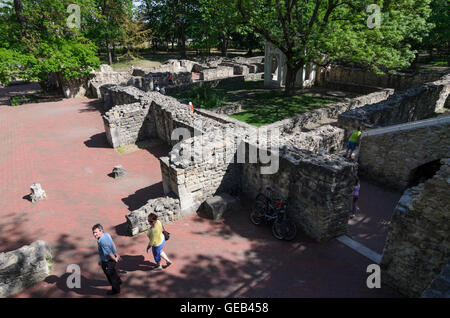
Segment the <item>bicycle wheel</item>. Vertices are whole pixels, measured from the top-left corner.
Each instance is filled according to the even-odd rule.
[[[253,224],[258,225],[262,223],[264,214],[266,209],[266,202],[265,198],[261,195],[258,195],[250,213],[250,219]]]
[[[293,221],[289,220],[286,220],[284,225],[283,226],[285,231],[284,234],[285,234],[284,239],[288,241],[290,241],[294,239],[296,237],[297,233],[297,229],[296,225]]]
[[[272,227],[272,233],[274,237],[280,240],[285,240],[289,241],[294,239],[295,238],[297,233],[297,229],[295,224],[293,221],[289,220],[283,220],[285,221],[278,222],[274,222],[273,226]]]
[[[284,235],[283,234],[281,222],[275,221],[272,226],[272,233],[275,238],[279,240],[283,240],[284,239]]]

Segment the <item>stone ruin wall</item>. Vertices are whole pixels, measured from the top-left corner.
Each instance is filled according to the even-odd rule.
[[[347,221],[351,211],[351,189],[357,168],[338,157],[325,152],[338,147],[334,139],[341,141],[343,130],[330,126],[324,126],[315,131],[305,132],[302,148],[311,144],[308,149],[321,153],[315,155],[309,151],[299,149],[291,144],[290,152],[298,155],[286,156],[282,159],[283,165],[279,172],[271,177],[277,180],[297,180],[289,182],[286,189],[297,188],[287,193],[294,198],[295,206],[309,212],[294,217],[309,234],[318,240],[325,240],[345,233]],[[195,128],[203,136],[191,138],[190,142],[199,137],[206,146],[213,146],[213,151],[206,151],[207,157],[220,158],[226,151],[224,141],[212,140],[218,136],[217,129],[223,131],[228,128],[239,129],[237,135],[246,138],[258,129],[249,130],[243,125],[239,127],[231,122],[220,122],[196,113],[192,114],[187,110],[186,105],[180,103],[173,98],[155,92],[145,93],[134,88],[114,87],[110,86],[104,89],[111,89],[116,93],[104,96],[113,96],[111,100],[112,104],[129,100],[129,94],[138,93],[135,99],[142,99],[141,102],[114,106],[104,117],[107,134],[111,134],[111,126],[120,127],[118,135],[124,134],[124,139],[119,138],[119,145],[142,138],[157,137],[172,146],[177,142],[170,140],[173,130],[178,127],[187,127],[192,134]],[[178,195],[181,216],[194,212],[208,198],[220,192],[226,192],[232,187],[238,184],[250,191],[259,191],[260,164],[235,164],[227,161],[211,164],[206,160],[199,163],[187,160],[178,160],[176,154],[177,149],[173,149],[169,157],[160,158],[165,193]],[[145,230],[145,211],[151,210],[148,204],[135,213],[142,216],[134,218],[135,222],[128,221],[130,234]],[[308,191],[298,180],[308,180],[312,188]],[[196,120],[201,120],[203,127],[194,127]],[[131,139],[127,134],[131,127],[135,132]],[[283,143],[290,144],[286,134],[282,137]],[[252,179],[247,185],[241,184],[247,178]],[[323,175],[323,179],[318,182],[317,175]],[[330,191],[328,197],[324,197],[323,192]],[[301,138],[301,135],[292,135],[296,138]],[[232,150],[231,156],[236,155]],[[129,224],[142,224],[133,226]]]
[[[281,144],[286,145],[292,148],[297,148],[307,150],[315,153],[322,152],[335,153],[339,152],[343,149],[346,139],[344,130],[331,125],[324,125],[312,130],[305,132],[298,131],[291,134],[283,136],[282,139]]]
[[[280,170],[275,174],[269,175],[260,173],[261,164],[243,164],[242,187],[251,197],[255,197],[258,192],[265,192],[266,187],[270,186],[283,199],[289,198],[289,204],[288,213],[302,229],[305,233],[319,242],[326,241],[338,236],[347,234],[347,226],[352,208],[352,189],[357,171],[357,165],[343,160],[340,156],[327,154],[314,154],[305,150],[287,148],[283,150],[280,159]]]
[[[332,66],[331,70],[327,75],[326,71],[318,72],[316,82],[318,86],[327,87],[333,83],[354,84],[366,86],[389,88],[392,88],[396,90],[404,90],[421,86],[426,83],[435,81],[442,77],[447,72],[428,72],[404,73],[398,72],[394,74],[377,74],[364,69],[341,66]],[[329,84],[326,82],[332,82]]]
[[[172,132],[177,128],[187,128],[193,135],[194,131],[194,124],[196,120],[201,121],[201,127],[196,128],[200,132],[207,131],[216,127],[225,126],[218,123],[211,119],[205,118],[192,113],[188,110],[188,106],[180,103],[175,99],[156,92],[139,92],[139,102],[135,102],[131,104],[120,104],[113,107],[103,115],[104,124],[107,138],[112,147],[116,148],[124,145],[128,145],[147,138],[158,138],[172,146],[178,142],[172,140]],[[139,90],[135,88],[117,86],[113,88],[114,94],[108,95],[113,96],[111,100],[112,104],[132,98],[129,94]]]
[[[228,59],[220,58],[207,62],[198,62],[187,60],[170,60],[159,66],[149,69],[134,68],[127,72],[115,72],[107,65],[102,65],[100,72],[92,72],[87,82],[82,85],[83,92],[82,95],[87,91],[87,96],[98,98],[102,98],[102,93],[100,89],[101,85],[111,84],[127,86],[133,86],[144,91],[152,91],[156,82],[160,87],[164,87],[167,93],[172,93],[192,88],[202,82],[207,82],[213,86],[227,79],[231,81],[236,77],[240,77],[237,81],[253,80],[258,78],[262,78],[264,65],[261,61],[265,58],[261,57],[249,58],[239,57],[241,58]],[[192,78],[192,72],[196,72],[200,73],[200,77],[197,81]],[[173,81],[173,85],[169,85],[169,76],[172,75]],[[72,85],[75,89],[79,83]]]
[[[438,111],[443,109],[450,92],[450,75],[447,75],[438,81],[426,84],[420,87],[410,89],[404,92],[392,95],[387,100],[376,103],[370,103],[362,107],[350,110],[339,115],[338,122],[338,126],[350,131],[359,126],[370,128],[381,127],[410,122],[418,120],[424,119]]]
[[[289,213],[308,235],[319,241],[325,241],[337,236],[347,234],[347,224],[351,213],[352,201],[352,187],[356,174],[356,164],[347,162],[338,156],[327,154],[314,154],[305,150],[283,148],[279,171],[274,174],[261,174],[261,164],[243,163],[236,163],[235,151],[237,151],[238,143],[226,149],[225,142],[220,138],[214,142],[215,135],[210,133],[201,137],[211,139],[204,144],[213,148],[205,151],[203,160],[197,163],[193,161],[176,159],[176,150],[172,151],[168,157],[160,158],[165,193],[174,192],[180,199],[181,209],[183,215],[195,212],[206,199],[222,192],[227,192],[236,185],[240,186],[249,197],[255,197],[258,192],[265,192],[265,186],[271,185],[285,198],[290,197],[291,203]],[[250,144],[244,141],[242,145],[248,151]],[[186,144],[194,143],[198,136],[187,141]]]
[[[208,133],[201,136],[192,138],[182,142],[169,153],[169,157],[164,157],[160,158],[162,177],[163,175],[163,184],[165,193],[175,193],[180,200],[181,210],[183,215],[187,215],[196,211],[206,199],[222,192],[227,192],[234,186],[239,184],[240,176],[240,166],[233,163],[236,145],[229,142],[228,146],[231,151],[227,160],[227,148],[226,143],[229,141],[215,133]],[[188,147],[193,143],[198,143],[202,146],[201,154],[198,154],[196,158],[182,158],[180,154],[180,149]]]
[[[442,160],[442,166],[435,176],[424,183],[406,190],[395,209],[391,222],[390,228],[380,265],[382,269],[382,280],[395,288],[405,295],[411,297],[420,297],[424,291],[439,275],[448,262],[450,254],[450,157]]]
[[[149,200],[144,206],[126,215],[128,234],[131,236],[133,236],[148,230],[150,228],[150,224],[148,222],[148,215],[152,213],[156,214],[158,218],[162,223],[164,225],[182,218],[180,207],[179,199],[169,196],[166,197],[163,197]]]
[[[370,131],[362,136],[359,154],[359,173],[369,179],[397,189],[404,190],[408,185],[411,179],[413,170],[422,165],[445,157],[450,154],[450,116],[446,116],[421,122],[417,122],[410,125],[389,127],[386,132],[382,129]]]
[[[434,279],[430,285],[424,292],[421,297],[424,298],[450,298],[450,259],[449,261],[442,271],[440,275]]]
[[[274,128],[280,128],[282,135],[289,135],[297,131],[301,131],[308,126],[316,126],[326,119],[332,119],[337,118],[340,114],[345,112],[348,110],[358,108],[370,103],[376,103],[387,99],[390,95],[394,94],[392,89],[386,89],[381,91],[376,92],[366,95],[351,99],[346,102],[339,102],[328,105],[325,107],[308,112],[267,125],[265,127],[273,129]]]

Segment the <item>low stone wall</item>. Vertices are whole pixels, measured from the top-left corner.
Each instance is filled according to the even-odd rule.
[[[49,244],[43,241],[36,241],[30,245],[24,246],[16,250],[4,253],[0,253],[0,298],[13,295],[34,284],[45,279],[50,274],[53,265],[51,248],[50,248]]]
[[[234,69],[233,67],[223,66],[218,66],[215,68],[204,69],[200,74],[200,80],[207,81],[209,81],[224,78],[233,77],[234,75]]]
[[[421,297],[424,298],[450,298],[450,261],[444,268],[439,276],[435,279],[433,281],[429,287],[425,290]]]
[[[414,169],[424,164],[446,157],[450,152],[450,116],[446,116],[428,120],[401,125],[367,131],[362,135],[359,153],[359,174],[369,179],[397,189],[403,190],[407,187],[413,176],[412,173]]]
[[[434,177],[424,183],[405,191],[396,208],[392,217],[390,228],[380,265],[382,269],[382,281],[396,288],[403,294],[410,297],[420,297],[424,291],[441,272],[450,257],[450,202],[450,159],[445,159],[441,168]]]
[[[398,72],[394,74],[378,74],[359,68],[353,68],[341,66],[333,66],[331,70],[328,74],[325,72],[318,72],[316,83],[320,86],[327,86],[326,81],[345,83],[352,83],[360,85],[372,86],[388,88],[392,88],[396,90],[404,90],[421,86],[425,83],[435,81],[440,78],[449,71],[437,72],[436,71],[430,72],[420,71],[422,72],[406,73]]]
[[[144,92],[134,87],[126,87],[110,85],[104,85],[102,89],[105,102],[105,108],[114,106],[103,115],[105,129],[108,141],[115,148],[124,145],[131,144],[148,137],[156,137],[164,141],[171,146],[179,142],[171,139],[173,131],[177,128],[187,128],[193,137],[195,127],[199,134],[209,131],[215,128],[224,128],[234,126],[230,123],[226,124],[217,123],[214,119],[202,116],[196,113],[191,113],[188,106],[180,103],[174,98],[155,92]]]
[[[270,129],[275,128],[279,128],[283,134],[291,134],[296,131],[301,131],[306,125],[316,125],[326,119],[333,118],[337,118],[339,114],[343,113],[351,109],[357,108],[367,104],[376,103],[386,99],[393,94],[393,90],[390,89],[387,89],[358,97],[346,102],[340,102],[331,104],[319,109],[308,112],[265,126]]]
[[[88,85],[89,89],[86,96],[94,98],[102,98],[100,87],[107,84],[112,84],[117,85],[121,84],[126,83],[133,77],[129,72],[113,72],[112,70],[107,72],[103,71],[97,72],[93,72],[89,81]]]
[[[130,86],[124,86],[112,84],[107,84],[100,87],[102,99],[103,108],[105,112],[109,111],[112,107],[119,105],[138,103],[144,98],[145,92],[134,87]]]
[[[235,76],[231,77],[206,81],[197,81],[192,83],[179,85],[175,86],[169,86],[165,88],[166,90],[166,94],[173,94],[184,91],[189,90],[202,85],[211,85],[211,87],[215,88],[219,88],[223,85],[227,85],[233,83],[240,83],[245,81],[246,80],[245,76]]]
[[[148,222],[148,215],[152,213],[156,214],[158,218],[162,223],[163,225],[168,223],[173,222],[181,218],[180,207],[179,200],[175,198],[169,197],[164,197],[153,199],[148,201],[146,205],[126,215],[127,225],[129,235],[133,236],[146,231],[150,228],[150,224]]]
[[[446,76],[441,80],[435,82],[429,83],[417,88],[410,89],[402,93],[397,93],[389,97],[387,100],[376,103],[371,103],[357,109],[353,109],[339,115],[338,122],[339,127],[351,130],[359,126],[368,127],[381,127],[404,123],[424,119],[443,108],[450,92],[450,76]]]
[[[383,90],[383,88],[381,87],[370,86],[357,84],[353,83],[346,83],[338,82],[326,81],[321,87],[327,88],[333,90],[346,91],[361,94],[370,94],[379,91]]]
[[[159,72],[157,73],[153,72],[145,76],[151,78],[153,83],[158,83],[159,87],[165,87],[169,85],[169,78],[172,74],[173,84],[170,84],[176,86],[190,84],[188,83],[192,83],[192,73],[190,72],[179,72],[175,73],[165,72]],[[153,84],[151,88],[152,90],[153,88]]]

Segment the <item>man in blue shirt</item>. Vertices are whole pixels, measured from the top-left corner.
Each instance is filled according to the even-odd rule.
[[[98,246],[98,250],[101,260],[100,264],[108,280],[112,287],[112,290],[107,292],[108,295],[114,295],[120,293],[120,285],[122,282],[116,271],[116,263],[120,260],[120,256],[116,253],[116,249],[111,237],[108,233],[104,233],[103,227],[99,224],[95,224],[92,229],[94,237],[97,239]]]

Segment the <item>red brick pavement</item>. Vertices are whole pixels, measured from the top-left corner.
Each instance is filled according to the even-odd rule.
[[[147,200],[163,194],[158,157],[167,153],[169,148],[161,146],[121,156],[107,145],[102,119],[96,108],[97,101],[80,98],[51,103],[32,104],[15,107],[0,107],[0,252],[15,249],[39,239],[49,242],[54,252],[55,267],[50,277],[13,297],[104,297],[109,287],[98,263],[96,243],[91,233],[91,226],[99,221],[113,237],[122,258],[118,268],[123,281],[121,297],[399,297],[388,285],[374,291],[366,288],[366,269],[370,261],[336,241],[320,244],[301,235],[293,242],[276,242],[267,226],[256,227],[249,223],[245,206],[240,211],[233,211],[221,222],[212,222],[193,215],[166,226],[172,236],[165,249],[175,263],[163,271],[156,272],[150,271],[153,260],[145,251],[147,241],[144,234],[133,238],[125,236],[125,214],[143,205]],[[81,267],[82,289],[69,289],[66,284],[67,276],[66,269],[68,264],[77,264]],[[33,182],[41,183],[48,196],[47,200],[33,204],[25,198]],[[122,164],[129,174],[124,178],[115,180],[108,176],[116,164]]]

